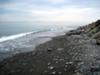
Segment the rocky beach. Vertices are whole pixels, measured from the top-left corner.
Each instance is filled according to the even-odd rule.
[[[17,54],[14,56],[3,60],[0,64],[0,75],[100,75],[100,20],[97,21],[92,23],[88,25],[81,27],[78,28],[74,30],[71,30],[64,35],[55,37],[51,40],[45,43],[38,45],[35,49],[35,50],[30,52]]]

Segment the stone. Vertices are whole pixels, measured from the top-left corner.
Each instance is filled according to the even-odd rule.
[[[65,60],[61,58],[62,59],[58,59],[61,61],[65,61]]]
[[[55,75],[56,73],[56,71],[53,71],[51,74]]]
[[[43,73],[44,74],[49,72],[47,71],[46,69]]]
[[[67,62],[64,64],[68,65],[69,64],[73,64],[73,62]]]
[[[59,61],[54,62],[57,64],[58,62]]]
[[[64,67],[64,71],[67,71],[66,67],[65,69]]]
[[[50,52],[52,51],[52,48],[47,48],[47,51]]]
[[[100,40],[96,40],[97,45],[100,45]]]
[[[48,62],[48,66],[49,65],[52,63]]]
[[[67,66],[69,65],[65,65],[65,68],[69,67]]]
[[[47,67],[51,70],[53,70],[55,68],[52,66]]]
[[[63,48],[59,48],[56,50],[61,51],[63,50]]]
[[[58,74],[62,74],[62,72],[58,72]]]

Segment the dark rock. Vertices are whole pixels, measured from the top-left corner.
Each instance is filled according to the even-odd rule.
[[[97,20],[95,24],[96,26],[100,26],[100,20]]]
[[[100,40],[98,40],[96,41],[97,45],[100,45]]]
[[[52,48],[47,48],[47,51],[50,52],[52,51]]]
[[[90,70],[90,72],[94,73],[95,72],[100,72],[100,67],[94,66],[92,66]]]
[[[84,31],[82,30],[72,30],[68,33],[66,34],[70,36],[71,35],[79,35]]]

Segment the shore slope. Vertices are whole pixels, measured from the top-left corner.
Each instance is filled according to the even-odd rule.
[[[62,36],[54,37],[52,40],[40,45],[36,47],[35,51],[31,52],[18,54],[13,57],[6,59],[0,64],[0,75],[91,75],[92,71],[91,70],[92,66],[94,66],[94,68],[100,67],[100,46],[98,41],[100,37],[95,38],[94,35],[97,36],[97,32],[99,36],[100,30],[98,27],[100,27],[99,21],[96,22],[91,25],[88,25],[84,27],[79,28],[75,30],[70,31],[64,35]],[[92,34],[92,29],[95,29],[93,28],[97,28],[94,34],[93,32]],[[97,27],[90,28],[93,26],[93,25]]]

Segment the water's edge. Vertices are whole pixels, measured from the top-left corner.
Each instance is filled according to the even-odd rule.
[[[65,33],[64,31],[60,32],[54,31],[49,31],[45,30],[45,31],[31,32],[24,33],[22,34],[18,34],[17,36],[15,35],[9,37],[5,37],[1,39],[3,40],[0,40],[0,60],[1,62],[4,58],[5,59],[9,57],[11,57],[19,53],[23,53],[33,51],[35,47],[39,45],[40,44],[44,43],[50,40],[54,37],[62,35],[66,34]]]

